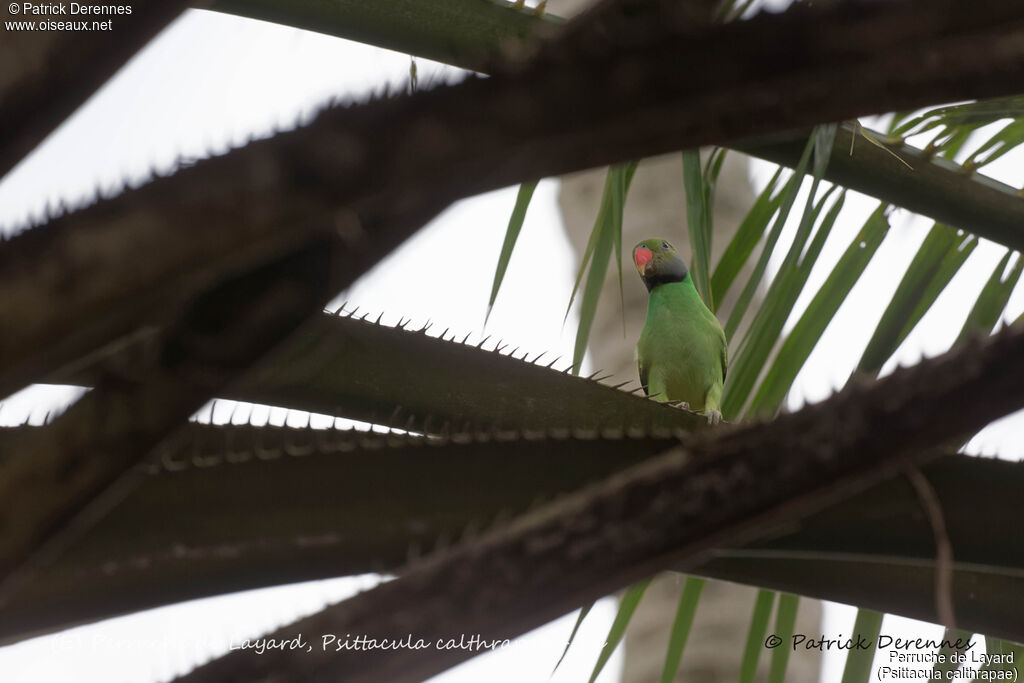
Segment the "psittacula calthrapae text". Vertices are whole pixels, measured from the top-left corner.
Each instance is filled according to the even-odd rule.
[[[720,403],[728,363],[726,337],[718,320],[701,299],[685,264],[674,247],[663,239],[647,239],[637,244],[633,251],[634,262],[649,293],[648,309],[645,323],[637,345],[637,359],[641,384],[648,395],[660,401],[679,401],[688,404],[688,409],[706,414],[709,424],[721,421]]]

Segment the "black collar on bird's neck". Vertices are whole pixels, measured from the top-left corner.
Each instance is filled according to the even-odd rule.
[[[685,281],[688,276],[688,271],[684,262],[679,259],[673,259],[672,261],[660,264],[655,272],[647,276],[641,277],[649,293],[658,285]]]

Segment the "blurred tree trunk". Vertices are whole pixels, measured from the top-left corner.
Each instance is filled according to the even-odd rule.
[[[634,348],[646,315],[647,293],[628,256],[634,244],[644,238],[662,237],[672,242],[686,258],[691,253],[686,225],[681,155],[674,154],[641,162],[634,177],[626,203],[623,230],[623,290],[625,334],[618,280],[613,268],[608,272],[590,339],[589,352],[593,368],[616,374],[607,382],[638,381]],[[737,680],[757,589],[716,581],[707,581],[676,681],[707,683]],[[650,683],[658,681],[683,582],[681,574],[669,573],[659,577],[650,585],[627,631],[623,683]],[[712,265],[716,263],[754,199],[747,175],[747,158],[730,152],[720,176],[715,207]],[[606,171],[600,169],[563,178],[558,202],[568,234],[578,254],[584,250],[598,209]],[[812,681],[818,676],[819,657],[803,652],[791,655],[789,680]],[[798,614],[797,632],[820,632],[820,603],[804,598]],[[724,321],[732,307],[735,291],[726,300],[718,316]],[[767,674],[767,650],[761,657],[762,674]]]

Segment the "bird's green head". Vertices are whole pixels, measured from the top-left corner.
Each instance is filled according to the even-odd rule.
[[[688,269],[675,248],[667,241],[657,238],[640,241],[633,249],[633,256],[634,262],[643,281],[649,292],[657,285],[673,282],[683,282],[688,276]]]

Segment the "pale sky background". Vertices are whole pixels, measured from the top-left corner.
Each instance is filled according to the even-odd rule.
[[[138,183],[153,169],[167,171],[178,157],[201,157],[293,124],[331,96],[359,99],[385,82],[403,83],[409,74],[409,57],[317,34],[209,12],[189,11],[130,63],[78,113],[0,183],[0,230],[8,230],[42,214],[47,203],[82,201],[98,187],[110,190],[126,179]],[[254,636],[370,585],[378,578],[359,577],[266,589],[170,606],[0,648],[0,666],[5,683],[49,681],[165,681],[241,639]],[[395,322],[400,316],[480,335],[494,266],[516,190],[509,188],[457,203],[391,256],[386,265],[355,285],[342,298]],[[487,332],[532,352],[570,355],[575,321],[561,324],[576,264],[556,211],[557,181],[544,181],[537,191]],[[799,376],[789,407],[824,398],[844,383],[905,266],[931,224],[903,212],[860,283]],[[956,334],[979,289],[1004,249],[983,242],[892,361],[907,364],[945,350]],[[521,639],[510,651],[480,657],[438,678],[437,682],[546,680],[576,617],[569,615]],[[585,681],[616,609],[608,599],[594,608],[554,683]],[[802,309],[875,203],[853,194],[797,308]],[[49,409],[73,399],[73,391],[39,386],[3,401],[0,423],[39,422]],[[1020,419],[997,422],[971,443],[974,450],[1016,459],[1024,456]],[[824,634],[851,633],[853,608],[829,605],[825,613]],[[942,628],[888,617],[883,630],[935,637]],[[252,419],[305,424],[305,413],[256,408]],[[458,70],[418,60],[421,84],[433,78],[458,78]],[[992,174],[1020,186],[1019,156],[994,166]],[[838,681],[844,656],[826,658],[822,681]],[[1008,306],[1012,318],[1024,311],[1024,297],[1019,287]],[[622,661],[616,653],[601,681],[616,681]],[[755,164],[751,176],[763,185],[767,165]],[[232,407],[222,402],[214,419],[227,419]],[[467,243],[478,258],[465,259]],[[740,658],[742,642],[729,644]]]

